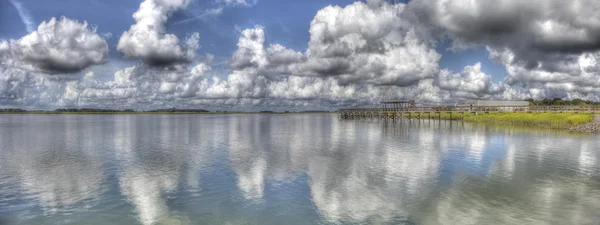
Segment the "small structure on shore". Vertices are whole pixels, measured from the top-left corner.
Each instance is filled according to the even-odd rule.
[[[413,100],[394,100],[392,101],[382,101],[381,104],[382,104],[384,109],[391,109],[408,108],[412,108],[416,107],[416,102]]]

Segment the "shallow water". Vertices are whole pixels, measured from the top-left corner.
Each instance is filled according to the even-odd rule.
[[[406,121],[396,122],[338,120],[335,115],[0,115],[0,224],[309,224],[600,224],[600,137],[545,130],[484,126],[448,121]]]

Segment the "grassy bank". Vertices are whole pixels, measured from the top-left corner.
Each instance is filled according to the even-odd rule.
[[[485,123],[502,124],[521,125],[555,129],[567,129],[574,126],[591,122],[594,120],[594,115],[587,113],[487,113],[479,113],[478,115],[472,114],[467,114],[463,117],[461,114],[453,113],[452,120],[462,120],[472,122]],[[450,119],[450,115],[443,115],[443,119]]]
[[[529,113],[525,112],[519,113],[508,112],[504,113],[495,112],[487,113],[478,113],[478,115],[467,113],[463,114],[454,112],[456,113],[443,113],[440,118],[443,120],[461,120],[471,122],[507,125],[517,125],[556,129],[568,129],[575,126],[592,122],[596,115],[589,113]],[[426,119],[430,116],[425,113],[421,113],[421,118]],[[432,119],[438,119],[438,114],[431,114]],[[413,112],[412,116],[416,116]]]

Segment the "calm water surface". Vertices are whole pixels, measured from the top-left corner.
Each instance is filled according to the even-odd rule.
[[[338,120],[335,115],[0,115],[0,224],[261,224],[559,224],[600,224],[600,140],[598,136],[573,134],[556,131],[493,127],[442,121],[406,121],[395,123]]]

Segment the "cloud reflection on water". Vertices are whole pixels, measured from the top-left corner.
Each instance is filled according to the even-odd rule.
[[[121,192],[134,207],[141,223],[145,225],[154,224],[163,220],[186,220],[185,217],[177,218],[172,215],[167,204],[167,195],[172,194],[177,190],[182,180],[186,182],[185,188],[194,190],[200,188],[199,172],[208,164],[209,159],[206,153],[206,149],[195,136],[190,137],[191,133],[202,136],[203,132],[194,132],[200,124],[193,124],[181,119],[165,116],[161,116],[152,121],[148,121],[144,118],[132,116],[123,120],[115,120],[115,155],[119,163],[118,181]]]
[[[64,213],[71,213],[82,208],[89,207],[93,200],[99,197],[105,189],[106,175],[103,170],[102,161],[98,160],[98,149],[93,142],[86,148],[82,147],[84,141],[94,135],[92,129],[81,129],[90,124],[79,124],[69,120],[56,123],[52,127],[46,126],[40,127],[35,135],[28,133],[27,124],[20,124],[24,127],[9,134],[1,133],[0,140],[5,146],[2,150],[3,157],[0,166],[1,173],[9,174],[17,184],[22,194],[35,199],[46,215],[59,212]]]
[[[530,223],[560,221],[571,223],[585,224],[600,217],[600,193],[595,186],[598,182],[580,174],[585,172],[598,175],[598,167],[595,163],[599,153],[591,148],[597,141],[550,131],[503,130],[499,128],[443,122],[404,121],[399,124],[375,122],[338,121],[333,120],[318,124],[304,123],[298,126],[293,122],[270,118],[248,123],[243,120],[237,121],[243,129],[233,129],[231,135],[237,140],[248,141],[237,145],[248,147],[233,155],[255,155],[233,162],[242,162],[246,165],[260,165],[260,170],[238,170],[240,189],[247,193],[246,180],[252,180],[257,194],[251,198],[260,198],[265,185],[275,178],[264,174],[279,174],[276,179],[281,179],[286,170],[291,178],[296,174],[295,170],[303,171],[308,175],[312,201],[321,216],[331,222],[388,222],[404,218],[419,224],[436,224],[457,223],[465,224],[496,223]],[[294,132],[280,132],[274,127],[263,132],[255,127],[265,123],[294,128]],[[310,140],[300,145],[303,150],[295,150],[293,145],[277,145],[283,142],[293,143],[296,140]],[[280,157],[281,152],[301,152]],[[266,153],[261,151],[275,147],[277,151]],[[575,197],[576,201],[565,201],[567,196]],[[570,206],[561,210],[559,202]],[[575,215],[572,220],[565,220],[566,215]],[[516,178],[515,173],[527,178]],[[572,171],[577,173],[569,174],[564,171]],[[283,167],[272,165],[288,165]]]
[[[256,216],[259,222],[277,224],[278,213],[288,210],[293,213],[284,215],[301,215],[298,222],[310,223],[309,218],[325,223],[460,224],[592,224],[600,218],[600,168],[598,164],[600,140],[584,135],[578,136],[552,131],[509,129],[441,121],[401,121],[396,123],[377,121],[342,121],[328,115],[122,115],[111,117],[60,117],[29,124],[24,121],[14,123],[23,128],[0,131],[0,141],[4,146],[0,161],[0,187],[15,187],[40,205],[46,215],[62,212],[81,212],[85,207],[106,213],[132,214],[142,225],[201,222],[207,223],[240,223],[255,215],[271,215],[267,218]]]

